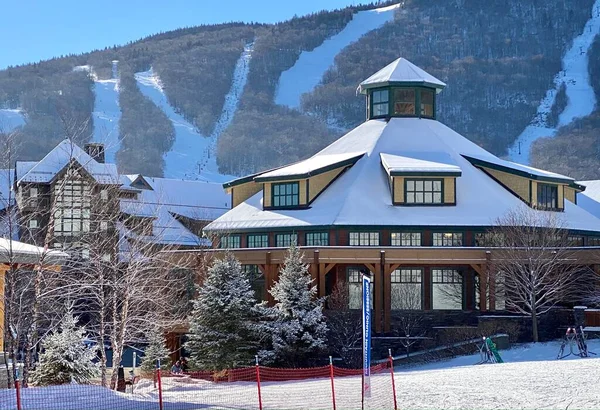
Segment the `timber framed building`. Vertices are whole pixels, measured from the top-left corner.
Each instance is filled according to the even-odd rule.
[[[436,120],[436,97],[446,84],[401,57],[362,82],[357,90],[367,98],[367,120],[313,156],[303,161],[234,180],[224,185],[231,195],[232,209],[208,225],[204,231],[212,236],[215,248],[227,248],[244,264],[263,273],[264,281],[263,298],[273,302],[268,290],[276,280],[288,246],[294,242],[302,248],[321,297],[330,294],[337,282],[347,281],[349,308],[360,308],[360,273],[370,271],[373,276],[373,320],[375,333],[386,333],[394,330],[394,311],[409,309],[476,314],[504,309],[503,301],[496,297],[494,273],[489,269],[495,252],[489,246],[487,233],[497,219],[525,203],[534,212],[558,212],[564,221],[577,255],[577,264],[590,265],[600,264],[600,220],[577,205],[577,194],[585,189],[569,177],[500,159]],[[407,289],[416,294],[408,306],[402,296]],[[460,298],[450,298],[448,289],[459,289]]]

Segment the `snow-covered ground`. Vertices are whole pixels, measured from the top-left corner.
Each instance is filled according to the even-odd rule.
[[[21,110],[17,109],[0,109],[0,132],[7,132],[11,131],[15,128],[24,124],[25,120],[24,116]]]
[[[395,371],[395,383],[399,408],[422,409],[486,409],[509,408],[600,408],[600,370],[600,358],[577,358],[573,356],[562,360],[555,360],[561,342],[554,342],[522,346],[500,353],[506,363],[500,364],[473,365],[478,361],[478,355],[458,357],[451,360],[414,367],[409,369],[398,367]],[[99,387],[69,385],[44,388],[30,388],[23,390],[23,409],[106,409],[141,410],[158,408],[158,393],[151,380],[141,380],[133,393],[115,393]],[[218,383],[180,378],[163,378],[163,400],[165,409],[258,409],[257,385],[253,382]],[[330,379],[323,378],[301,381],[277,382],[261,382],[262,405],[266,409],[332,409]],[[334,380],[337,408],[360,409],[361,377],[339,377]],[[392,409],[393,405],[390,374],[386,371],[372,377],[373,397],[366,399],[365,408]],[[1,390],[0,395],[0,409],[15,409],[14,390]],[[600,352],[600,340],[592,340],[589,344],[590,351]]]
[[[226,96],[222,112],[211,135],[207,136],[200,134],[195,126],[189,122],[170,105],[165,94],[159,77],[152,69],[135,74],[136,81],[142,93],[161,109],[173,123],[175,130],[175,141],[171,150],[165,154],[165,165],[164,176],[170,178],[176,178],[199,179],[214,182],[223,182],[233,179],[233,176],[223,175],[218,172],[215,153],[218,138],[233,118],[242,92],[246,82],[253,47],[253,43],[249,43],[245,48],[235,67],[231,89]]]
[[[557,130],[549,126],[547,119],[554,102],[557,93],[563,83],[565,84],[568,101],[567,105],[560,115],[557,128],[570,124],[575,118],[588,116],[592,112],[596,104],[596,100],[593,88],[590,82],[588,67],[588,51],[594,39],[600,32],[600,0],[596,0],[592,8],[591,17],[586,24],[581,34],[574,39],[572,44],[563,57],[562,62],[562,69],[554,78],[553,88],[549,89],[539,104],[536,115],[530,124],[519,136],[509,150],[509,157],[513,161],[529,165],[530,148],[534,141],[541,137],[554,136]]]
[[[382,26],[386,23],[393,20],[395,10],[401,5],[397,4],[376,9],[361,11],[354,14],[352,19],[340,32],[326,40],[320,45],[311,51],[302,52],[295,64],[281,74],[275,98],[276,104],[286,105],[292,108],[298,108],[300,104],[300,98],[302,94],[309,92],[318,85],[327,69],[333,65],[335,56],[343,49],[367,33]]]

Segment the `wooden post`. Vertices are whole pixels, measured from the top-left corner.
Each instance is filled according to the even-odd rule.
[[[383,305],[381,295],[382,297],[382,277],[381,264],[377,263],[374,267],[375,269],[373,279],[373,296],[374,318],[374,327],[376,333],[382,333],[382,315]]]
[[[319,297],[323,297],[325,296],[326,288],[326,264],[322,263],[318,263],[318,272],[319,278],[318,291]]]
[[[267,301],[269,306],[273,306],[275,302],[273,297],[269,292],[274,282],[274,267],[271,262],[271,252],[267,252],[265,256],[266,257],[265,274],[265,282]]]
[[[470,311],[474,310],[475,304],[474,296],[475,296],[474,272],[474,268],[469,268],[464,271],[465,287],[465,306],[466,310]]]
[[[491,265],[490,260],[491,254],[488,250],[486,253],[486,260],[485,269],[487,273],[489,284],[489,311],[496,311],[496,300],[495,296],[496,288],[496,284],[495,273]]]
[[[432,292],[432,283],[431,268],[427,265],[423,270],[423,308],[426,312],[432,309],[432,302],[431,298]]]

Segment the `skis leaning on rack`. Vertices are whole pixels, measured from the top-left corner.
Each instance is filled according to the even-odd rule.
[[[587,357],[597,354],[588,350],[585,332],[583,330],[582,326],[577,327],[567,328],[566,332],[560,347],[557,359],[562,359],[572,355],[580,357]]]

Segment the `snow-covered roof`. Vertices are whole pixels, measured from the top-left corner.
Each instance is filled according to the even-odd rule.
[[[130,215],[153,219],[153,236],[140,236],[130,233],[129,237],[160,244],[171,244],[195,246],[210,246],[210,242],[206,238],[201,238],[186,228],[175,216],[179,215],[195,220],[213,220],[222,215],[230,209],[231,199],[219,183],[162,178],[147,177],[136,174],[131,175],[121,175],[121,189],[131,188],[137,192],[137,199],[121,199],[120,206],[122,212]],[[134,188],[129,185],[141,179],[148,188]]]
[[[600,180],[589,180],[585,181],[578,181],[578,183],[586,187],[585,191],[577,194],[577,205],[599,218],[600,218]]]
[[[381,161],[389,175],[405,175],[444,174],[449,174],[455,176],[461,176],[461,169],[454,162],[449,155],[443,152],[428,152],[424,153],[417,153],[411,154],[411,157],[380,153]]]
[[[24,182],[49,183],[63,169],[72,161],[77,162],[97,183],[104,184],[118,184],[119,178],[115,164],[99,163],[72,141],[66,139],[61,142],[44,157],[39,162],[27,162],[23,164],[20,160],[17,163],[17,184]]]
[[[365,155],[321,193],[308,209],[282,210],[262,210],[262,190],[205,227],[206,231],[265,230],[273,228],[287,228],[291,229],[318,226],[491,226],[508,212],[523,204],[520,199],[469,161],[466,157],[475,158],[491,163],[506,163],[436,120],[428,119],[394,117],[389,120],[368,120],[315,155],[331,155],[365,151]],[[456,179],[456,205],[443,207],[421,206],[393,206],[386,173],[381,168],[381,153],[392,156],[422,159],[424,153],[431,153],[438,159],[441,152],[448,156],[448,160],[433,161],[453,165],[461,169],[462,176]],[[565,201],[565,210],[559,214],[564,221],[565,227],[576,230],[600,232],[600,220],[570,201]],[[531,173],[531,167],[524,167]],[[549,212],[537,210],[532,212]]]
[[[515,173],[528,178],[553,181],[567,183],[575,183],[574,179],[570,177],[555,173],[520,164],[513,162],[504,160],[496,157],[490,158],[488,152],[488,156],[474,155],[462,155],[473,164],[483,166],[490,166],[502,170]]]
[[[403,83],[420,84],[438,89],[438,92],[446,86],[446,84],[404,58],[398,58],[360,83],[358,88],[358,92],[365,93],[367,89],[377,87],[393,84]]]
[[[321,155],[315,156],[303,161],[267,172],[254,177],[254,181],[261,182],[281,179],[294,178],[305,178],[322,173],[326,171],[355,163],[358,159],[364,155],[364,152],[347,153],[327,155]]]
[[[0,263],[19,263],[34,264],[43,261],[43,265],[62,265],[69,256],[64,252],[56,250],[46,250],[42,247],[37,246],[4,238],[0,238]]]

